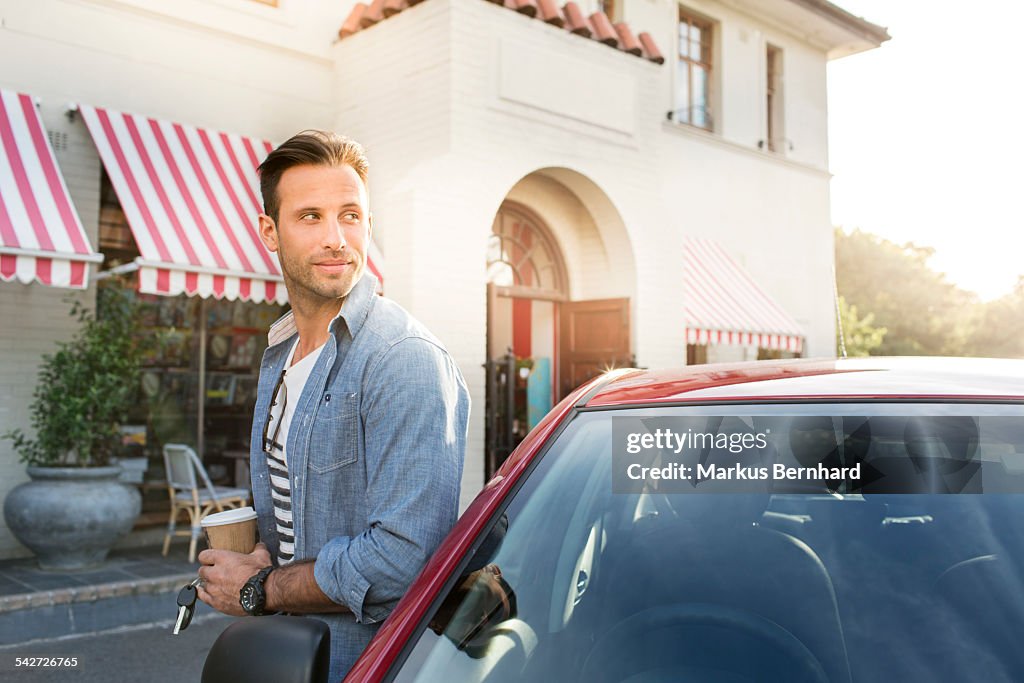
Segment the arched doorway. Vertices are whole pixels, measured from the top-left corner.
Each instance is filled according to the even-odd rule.
[[[487,447],[486,474],[488,478],[553,405],[581,383],[607,368],[631,363],[629,298],[572,301],[566,260],[551,226],[526,204],[506,198],[494,219],[487,249],[488,300],[486,437]],[[566,231],[573,226],[558,226]]]

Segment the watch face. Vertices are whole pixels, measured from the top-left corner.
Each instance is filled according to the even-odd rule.
[[[266,567],[257,574],[249,579],[242,587],[239,594],[239,601],[241,606],[248,614],[258,616],[262,614],[265,603],[266,597],[263,584],[272,569],[271,567]]]
[[[242,588],[240,592],[240,604],[245,611],[251,613],[256,607],[255,602],[256,594],[255,587],[252,585],[247,583]]]

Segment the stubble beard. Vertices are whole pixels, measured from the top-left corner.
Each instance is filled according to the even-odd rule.
[[[331,277],[317,272],[316,266],[309,262],[294,262],[283,250],[279,250],[279,260],[289,297],[293,302],[297,299],[317,307],[327,305],[341,301],[349,294],[362,275],[365,269],[365,261],[356,253],[348,255],[355,267],[348,273],[338,277]]]

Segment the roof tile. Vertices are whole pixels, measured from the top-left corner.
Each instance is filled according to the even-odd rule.
[[[605,13],[599,11],[590,15],[589,21],[595,33],[595,39],[602,43],[611,47],[618,47],[618,37],[608,18]]]
[[[383,8],[384,0],[373,0],[372,3],[360,19],[360,24],[363,29],[367,28],[383,20]]]
[[[658,64],[662,64],[666,61],[658,49],[656,44],[648,32],[641,32],[638,36],[639,41],[643,50],[644,56],[648,60]]]
[[[596,12],[586,18],[576,1],[568,0],[560,10],[556,0],[486,0],[532,18],[537,18],[544,22],[588,39],[592,39],[628,54],[644,58],[658,64],[663,64],[665,60],[649,33],[644,32],[635,37],[627,24],[622,21],[613,25],[604,12]],[[352,9],[339,31],[339,38],[343,39],[383,21],[424,0],[372,0],[370,5],[359,1]]]
[[[406,0],[384,0],[382,12],[384,18],[387,18],[402,11],[404,9],[408,7]]]
[[[619,22],[613,25],[619,38],[619,45],[620,49],[633,55],[638,57],[642,56],[642,49],[639,43],[626,23]]]
[[[565,21],[559,8],[554,0],[537,0],[540,18],[545,22],[551,24],[560,28],[564,26]]]
[[[582,36],[586,38],[590,38],[592,34],[590,26],[579,7],[576,3],[570,0],[563,7],[563,11],[567,21],[567,28],[571,33]]]
[[[538,8],[535,0],[516,0],[514,2],[516,11],[530,17],[535,17],[538,11]]]
[[[361,27],[361,19],[368,7],[364,2],[358,2],[353,8],[344,22],[339,32],[339,38],[343,39],[359,31]]]

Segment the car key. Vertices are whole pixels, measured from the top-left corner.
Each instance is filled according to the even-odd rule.
[[[193,616],[195,603],[197,599],[197,591],[195,586],[199,584],[201,579],[197,577],[194,581],[183,587],[179,592],[177,598],[177,604],[179,608],[178,616],[172,634],[177,635],[189,625]]]

